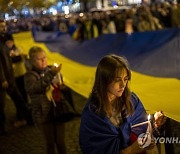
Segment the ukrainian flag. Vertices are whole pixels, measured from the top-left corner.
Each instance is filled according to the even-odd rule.
[[[91,91],[94,81],[96,66],[99,61],[104,55],[112,53],[126,57],[130,63],[132,74],[132,79],[130,85],[131,90],[137,94],[143,103],[146,109],[149,113],[153,113],[158,110],[162,110],[166,116],[175,120],[180,121],[180,111],[179,113],[180,105],[180,53],[180,29],[173,29],[163,30],[152,32],[136,32],[130,35],[123,33],[102,35],[95,39],[85,41],[81,43],[72,40],[70,36],[66,34],[60,34],[56,32],[38,32],[32,33],[28,32],[24,33],[14,34],[14,37],[16,45],[22,48],[25,54],[27,54],[29,49],[34,45],[42,47],[47,53],[49,64],[58,63],[62,63],[62,72],[65,84],[83,96],[88,97]]]

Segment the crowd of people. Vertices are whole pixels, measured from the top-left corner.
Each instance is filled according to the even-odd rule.
[[[12,33],[16,33],[22,31],[38,30],[45,31],[59,31],[63,33],[68,33],[76,40],[80,40],[89,39],[97,37],[102,34],[115,33],[124,32],[131,33],[137,31],[143,32],[144,31],[153,31],[155,30],[176,27],[180,27],[180,3],[175,3],[163,2],[161,3],[154,3],[150,5],[131,6],[129,9],[125,9],[103,10],[105,11],[98,10],[90,12],[77,14],[62,15],[62,14],[54,16],[46,16],[38,17],[24,18],[13,20],[7,21],[8,28]]]

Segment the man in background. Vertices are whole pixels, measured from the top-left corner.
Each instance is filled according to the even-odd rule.
[[[9,39],[13,36],[12,35],[7,33],[6,21],[0,19],[0,135],[3,134],[5,134],[5,115],[4,111],[6,100],[6,93],[8,94],[14,103],[16,108],[16,113],[17,121],[15,121],[14,126],[17,127],[23,126],[27,124],[27,122],[29,122],[31,121],[31,117],[30,113],[27,108],[26,104],[17,87],[15,81],[13,69],[12,65],[12,61],[9,53],[8,44],[9,44],[13,43],[13,39]]]

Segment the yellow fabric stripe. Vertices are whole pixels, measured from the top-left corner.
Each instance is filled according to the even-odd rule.
[[[154,111],[160,110],[164,111],[165,115],[175,120],[180,121],[180,111],[179,113],[180,105],[180,80],[171,78],[161,78],[149,76],[134,72],[132,72],[132,75],[131,88],[140,98],[144,105],[147,111],[148,109],[150,113],[154,113]]]
[[[179,113],[180,105],[180,80],[175,79],[171,78],[170,79],[166,78],[161,78],[149,76],[134,72],[132,72],[132,80],[130,84],[130,88],[137,94],[143,103],[146,109],[149,113],[153,113],[158,110],[164,111],[165,115],[175,120],[180,121],[180,111]],[[35,45],[42,47],[46,51],[49,63],[49,64],[58,63],[58,64],[62,63],[62,72],[64,79],[65,84],[71,88],[75,91],[83,96],[88,97],[91,91],[94,81],[94,77],[96,68],[87,66],[81,64],[71,60],[63,56],[58,53],[53,53],[49,51],[43,43],[38,43],[33,40],[30,32],[14,34],[15,43],[20,47],[21,47],[26,55],[30,48]]]

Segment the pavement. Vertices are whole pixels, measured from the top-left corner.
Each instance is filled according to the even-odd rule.
[[[36,127],[32,125],[33,126],[24,126],[20,128],[17,128],[13,127],[13,123],[15,120],[15,115],[16,111],[13,102],[7,96],[7,102],[5,110],[7,119],[6,121],[6,125],[7,135],[1,136],[0,137],[0,154],[45,154],[45,144],[43,138]],[[71,121],[67,123],[66,124],[66,128],[65,141],[67,150],[67,154],[81,154],[81,153],[79,145],[79,133],[80,121],[80,117],[76,117]],[[166,127],[169,129],[169,136],[177,137],[180,142],[180,123],[171,119],[170,118],[169,122]],[[73,93],[73,97],[75,104],[76,109],[80,114],[86,102],[86,98],[85,98],[78,94],[74,92]],[[176,143],[174,144],[169,144],[169,146],[166,152],[166,154],[180,154],[180,143]]]
[[[13,123],[15,120],[16,109],[13,103],[10,99],[11,98],[7,97],[7,102],[5,110],[6,116],[6,125],[7,135],[1,136],[0,137],[0,154],[45,154],[45,143],[42,136],[39,132],[39,131],[34,125],[30,126],[27,125],[22,127],[18,128],[13,127]],[[80,148],[79,145],[79,133],[80,121],[80,117],[76,117],[71,121],[66,123],[66,128],[65,141],[67,150],[67,154],[81,154]],[[82,113],[81,112],[86,102],[86,98],[85,98],[74,92],[73,93],[73,98],[75,102],[75,106],[78,113]]]

